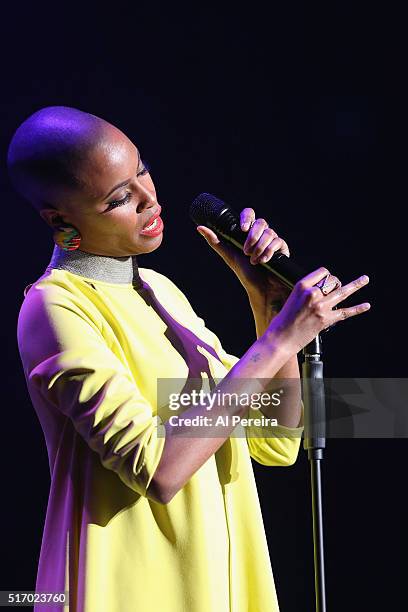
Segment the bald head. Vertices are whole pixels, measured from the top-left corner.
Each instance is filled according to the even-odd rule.
[[[93,150],[101,143],[108,129],[113,127],[104,120],[93,115],[73,108],[61,106],[54,106],[41,109],[32,115],[19,126],[11,141],[8,152],[8,170],[15,189],[38,210],[47,207],[58,208],[58,204],[71,195],[84,187],[81,169]]]

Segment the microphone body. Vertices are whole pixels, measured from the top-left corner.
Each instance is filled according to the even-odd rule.
[[[248,234],[247,232],[243,232],[240,227],[240,220],[238,214],[227,204],[213,195],[206,193],[201,193],[194,201],[190,209],[190,218],[198,225],[204,225],[214,231],[218,237],[242,250]],[[257,264],[276,275],[289,289],[293,289],[294,285],[302,278],[306,276],[307,272],[283,253],[275,253],[271,259],[267,262]]]

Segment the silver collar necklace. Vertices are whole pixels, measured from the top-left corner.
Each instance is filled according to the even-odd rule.
[[[45,270],[47,272],[54,268],[67,270],[72,273],[92,279],[113,283],[124,284],[133,284],[137,286],[141,284],[136,255],[131,255],[119,257],[104,256],[90,253],[78,249],[71,251],[66,251],[57,245],[55,245],[50,262]]]

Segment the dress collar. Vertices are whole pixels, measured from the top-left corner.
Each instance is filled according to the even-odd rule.
[[[74,274],[97,280],[113,283],[124,284],[132,284],[138,286],[142,283],[139,273],[137,261],[135,255],[119,257],[103,256],[86,252],[79,249],[71,251],[66,251],[57,245],[55,245],[50,262],[45,270],[47,272],[54,268],[66,270]]]

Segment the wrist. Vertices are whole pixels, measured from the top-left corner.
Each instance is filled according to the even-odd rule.
[[[279,351],[288,360],[292,357],[297,355],[298,350],[296,344],[293,340],[287,326],[282,323],[279,316],[276,316],[266,328],[261,337],[264,342],[268,345]]]
[[[249,301],[254,318],[257,335],[258,338],[265,332],[273,319],[277,316],[283,305],[282,300],[277,297],[275,301],[273,297],[258,294],[260,295],[248,294]]]
[[[257,340],[268,349],[281,356],[285,362],[286,362],[298,354],[295,346],[291,340],[286,328],[283,327],[276,317],[266,328],[262,335]]]
[[[248,298],[252,309],[256,313],[269,319],[279,313],[285,302],[285,298],[280,294],[273,295],[273,294],[263,292],[247,291]]]

